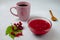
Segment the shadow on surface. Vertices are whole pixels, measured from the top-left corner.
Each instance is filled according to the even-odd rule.
[[[41,40],[53,40],[53,38],[54,38],[56,34],[54,33],[56,33],[54,29],[51,29],[47,34],[39,36],[35,35],[34,35],[37,39],[38,40],[38,39]]]

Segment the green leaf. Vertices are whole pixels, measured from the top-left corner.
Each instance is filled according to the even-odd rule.
[[[14,40],[15,36],[10,34],[8,35]]]
[[[17,28],[18,27],[14,26],[14,30],[17,30]]]
[[[23,32],[21,31],[23,30],[18,30],[14,32],[15,34]]]
[[[7,35],[12,32],[12,27],[10,26],[9,25],[6,31],[6,35]]]
[[[22,32],[22,30],[18,30],[18,32]]]
[[[15,36],[10,33],[14,30],[12,30],[12,25],[10,26],[8,26],[6,30],[6,35],[10,34],[8,35],[14,40]],[[19,32],[22,32],[22,30],[18,30],[13,32],[16,34]],[[15,28],[16,30],[16,27]]]

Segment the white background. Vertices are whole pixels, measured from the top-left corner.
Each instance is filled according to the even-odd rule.
[[[58,19],[59,20],[55,22],[51,21],[52,23],[52,28],[51,29],[46,35],[40,36],[39,37],[34,35],[33,34],[29,29],[26,22],[23,22],[24,28],[23,32],[23,36],[16,38],[14,39],[17,40],[60,40],[60,0],[23,0],[29,2],[31,5],[31,13],[30,11],[31,16],[40,16],[45,17],[51,20],[50,18],[51,18],[49,13],[49,9],[52,9],[53,13]],[[24,1],[22,0],[0,0],[0,40],[12,40],[10,37],[5,35],[5,32],[8,25],[11,25],[11,23],[18,22],[19,21],[17,17],[13,16],[10,12],[10,9],[13,5],[14,7],[16,3],[20,1]],[[14,14],[16,11],[17,10],[14,10]]]

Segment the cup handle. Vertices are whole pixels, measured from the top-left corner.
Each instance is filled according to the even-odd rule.
[[[11,7],[10,10],[11,14],[18,17],[18,15],[13,13],[12,10],[12,8],[15,8],[16,10],[16,7]]]

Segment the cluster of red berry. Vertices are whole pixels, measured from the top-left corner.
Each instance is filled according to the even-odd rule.
[[[22,36],[22,32],[21,31],[23,30],[22,23],[20,22],[18,23],[14,23],[12,26],[12,28],[13,32],[12,30],[11,35],[15,36],[16,37]]]

